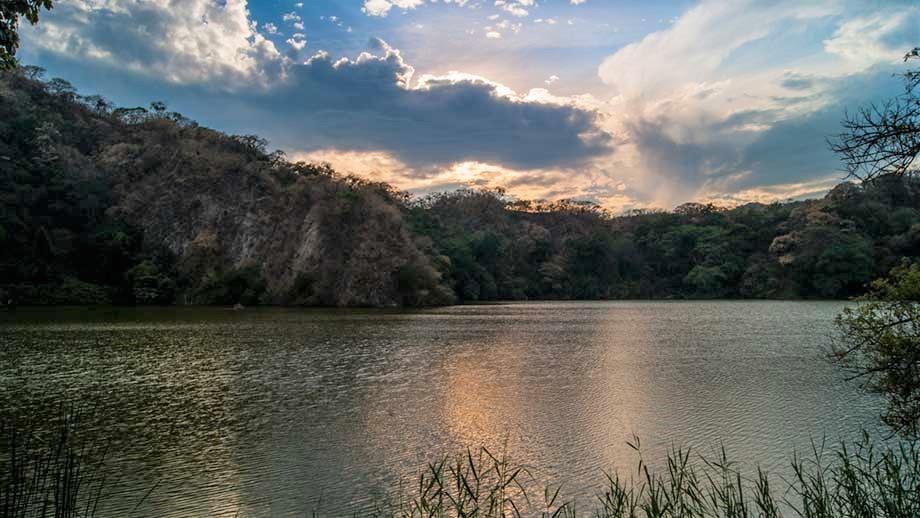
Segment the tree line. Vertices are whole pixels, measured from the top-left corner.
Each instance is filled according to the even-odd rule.
[[[907,258],[920,258],[920,185],[907,174],[878,174],[860,184],[841,183],[822,199],[724,207],[689,202],[672,210],[637,210],[617,216],[590,202],[570,200],[549,202],[514,199],[501,190],[462,190],[414,198],[387,185],[339,174],[326,164],[290,163],[281,152],[268,152],[266,141],[256,136],[227,135],[204,128],[156,101],[147,108],[118,108],[100,96],[81,96],[64,79],[41,80],[41,69],[21,66],[0,77],[0,244],[0,289],[21,303],[93,303],[166,304],[184,300],[206,303],[257,303],[264,300],[265,276],[256,263],[247,268],[214,270],[205,283],[189,278],[168,249],[145,241],[145,228],[120,210],[119,199],[143,178],[171,173],[170,158],[185,144],[217,143],[222,155],[199,154],[192,176],[247,160],[255,174],[268,174],[282,187],[296,182],[326,186],[319,196],[336,205],[330,210],[345,219],[349,204],[371,199],[390,206],[426,261],[407,261],[392,272],[392,281],[404,292],[438,292],[438,297],[405,297],[395,303],[406,305],[499,300],[665,298],[844,298],[863,293],[867,284]],[[146,150],[139,159],[111,166],[117,151],[131,141]],[[334,304],[335,297],[287,297],[290,303]],[[311,277],[300,284],[314,286],[325,280]]]

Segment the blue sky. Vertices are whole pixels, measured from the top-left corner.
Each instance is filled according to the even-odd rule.
[[[689,200],[735,203],[820,195],[841,179],[840,166],[824,139],[837,131],[845,109],[899,94],[903,53],[920,43],[920,9],[915,1],[818,0],[800,1],[436,0],[58,0],[36,27],[24,26],[20,59],[73,82],[84,93],[99,93],[126,107],[163,99],[172,109],[223,131],[261,134],[292,158],[329,161],[341,171],[364,175],[418,193],[469,186],[505,187],[518,197],[591,199],[615,210],[649,206],[670,207]]]

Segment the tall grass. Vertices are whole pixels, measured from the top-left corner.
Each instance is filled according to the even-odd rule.
[[[372,509],[353,514],[381,518],[511,517],[678,518],[920,518],[920,442],[875,443],[866,433],[861,439],[831,448],[815,444],[805,457],[793,454],[788,478],[778,478],[759,469],[745,474],[732,463],[723,448],[714,458],[698,455],[687,449],[671,449],[660,469],[653,469],[644,459],[638,438],[629,444],[637,453],[637,466],[630,471],[604,474],[595,499],[589,503],[566,500],[561,486],[544,486],[526,467],[488,449],[470,450],[429,463],[411,486],[402,487]],[[103,464],[106,450],[78,437],[79,417],[67,412],[45,433],[30,432],[37,423],[0,422],[0,518],[56,517],[67,518],[95,516],[107,485]]]
[[[485,448],[442,459],[428,466],[408,493],[402,491],[389,501],[377,506],[370,515],[378,518],[503,517],[537,516],[541,517],[652,518],[920,518],[920,449],[914,442],[880,447],[865,436],[855,443],[842,443],[832,451],[816,444],[807,457],[793,456],[790,478],[778,479],[759,469],[747,477],[729,461],[724,449],[714,458],[694,455],[689,450],[675,449],[668,453],[664,469],[654,471],[642,458],[638,440],[631,444],[638,453],[637,469],[624,475],[607,473],[602,489],[585,510],[562,498],[560,490],[541,488],[525,467],[515,465],[507,457],[494,455]]]
[[[105,472],[102,468],[106,452],[105,447],[80,437],[77,431],[80,427],[80,414],[64,410],[53,423],[26,423],[12,419],[0,419],[0,518],[27,518],[40,517],[73,518],[94,516],[106,485]]]

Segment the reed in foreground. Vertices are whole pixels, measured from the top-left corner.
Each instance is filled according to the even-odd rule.
[[[25,518],[40,517],[73,518],[94,516],[106,485],[105,472],[102,468],[106,452],[105,447],[83,439],[78,434],[80,414],[65,410],[47,431],[48,423],[41,427],[11,419],[0,420],[0,505],[0,518]]]
[[[503,517],[690,518],[920,518],[920,442],[877,443],[866,434],[860,441],[843,443],[832,449],[817,445],[805,456],[793,455],[789,478],[778,478],[758,469],[750,473],[740,471],[723,450],[713,458],[697,455],[686,449],[673,449],[657,470],[645,462],[638,438],[631,444],[639,460],[632,471],[607,474],[594,502],[567,501],[560,486],[546,487],[526,468],[504,455],[482,448],[430,462],[412,486],[391,492],[389,499],[368,510],[356,510],[353,515],[380,518]],[[11,421],[0,425],[0,518],[58,517],[62,518],[96,516],[109,484],[103,468],[106,450],[77,438],[78,419],[69,414],[47,433],[24,432]],[[136,510],[153,489],[140,499]],[[318,509],[313,516],[326,516]]]
[[[400,491],[389,501],[378,506],[369,514],[377,518],[477,517],[488,518],[529,516],[552,517],[641,518],[920,518],[920,448],[915,442],[878,446],[866,435],[861,441],[841,444],[832,450],[816,445],[807,457],[793,456],[791,479],[776,478],[759,469],[749,476],[742,474],[729,460],[724,450],[714,459],[694,455],[688,450],[675,449],[667,456],[665,469],[653,470],[642,458],[638,440],[631,444],[638,452],[638,468],[628,475],[607,474],[605,484],[596,501],[585,506],[562,498],[560,489],[541,488],[525,467],[515,465],[507,457],[494,455],[485,448],[442,459],[428,465],[409,492]]]

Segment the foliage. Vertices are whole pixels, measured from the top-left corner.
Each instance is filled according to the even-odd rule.
[[[0,4],[0,70],[12,68],[16,66],[15,54],[19,46],[19,36],[18,32],[19,18],[23,17],[33,25],[38,22],[39,11],[43,8],[48,10],[52,9],[52,0],[3,0]]]
[[[143,259],[142,232],[109,211],[114,202],[111,178],[102,174],[87,157],[96,150],[95,141],[110,130],[107,119],[92,116],[86,107],[74,101],[72,88],[67,88],[63,80],[51,81],[47,85],[36,81],[41,75],[40,69],[19,69],[6,73],[0,91],[0,243],[0,289],[11,294],[16,302],[39,304],[96,304],[114,301],[133,302],[120,299],[126,272]]]
[[[664,459],[655,459],[664,469],[655,469],[645,460],[638,437],[629,443],[639,459],[633,471],[605,473],[595,504],[581,505],[566,499],[563,485],[545,486],[531,470],[503,453],[494,453],[485,447],[438,459],[421,470],[415,484],[394,488],[370,509],[355,509],[353,515],[383,518],[512,517],[516,516],[622,518],[772,518],[791,517],[814,518],[914,518],[920,514],[920,442],[879,443],[865,432],[860,440],[839,443],[834,449],[813,443],[809,455],[792,454],[789,478],[769,474],[748,461],[744,469],[729,458],[724,448],[711,458],[675,446]],[[0,516],[19,518],[52,516],[71,518],[95,516],[105,505],[114,481],[107,460],[109,443],[96,427],[84,427],[84,415],[70,410],[51,420],[0,418]],[[136,511],[159,486],[159,482],[133,496],[137,497]],[[312,516],[323,516],[317,509]]]
[[[106,446],[86,439],[81,432],[81,414],[68,410],[50,423],[23,422],[8,418],[0,418],[0,516],[12,518],[77,518],[94,516],[107,485],[105,467]]]
[[[897,431],[909,437],[920,438],[920,303],[920,269],[912,252],[890,271],[890,276],[875,281],[856,309],[846,309],[837,319],[839,334],[833,353],[836,360],[854,373],[869,390],[886,395],[888,407],[883,419]],[[832,142],[832,149],[842,156],[851,176],[862,179],[869,185],[880,189],[885,194],[865,204],[851,203],[858,196],[853,192],[842,192],[836,197],[844,201],[844,209],[855,216],[868,231],[894,234],[886,248],[898,251],[915,248],[918,228],[913,221],[918,203],[893,207],[889,204],[911,198],[916,159],[920,151],[920,72],[914,68],[903,74],[905,89],[903,94],[882,104],[861,108],[855,116],[848,116],[843,123],[845,131]],[[820,273],[830,271],[838,278],[860,280],[871,272],[871,249],[851,236],[833,241],[821,255],[828,256]],[[915,48],[905,55],[904,62],[920,58],[920,48]],[[889,257],[882,257],[880,264],[891,266],[896,263]],[[879,212],[894,209],[892,215]]]
[[[117,108],[100,96],[81,96],[63,79],[42,80],[42,69],[23,66],[0,75],[0,291],[20,303],[89,303],[166,304],[176,301],[223,304],[265,302],[304,305],[414,306],[492,300],[666,298],[843,298],[861,294],[870,280],[883,274],[904,257],[920,259],[920,181],[885,174],[859,185],[844,182],[820,200],[725,207],[690,202],[671,211],[641,210],[615,216],[591,202],[574,200],[548,201],[511,199],[503,190],[463,190],[414,198],[386,184],[338,174],[327,164],[290,163],[257,135],[234,136],[203,128],[155,100],[148,108]],[[310,240],[318,255],[292,271],[293,243],[313,230],[320,229]],[[278,232],[278,242],[253,251],[252,218]],[[197,226],[207,216],[210,226]]]
[[[400,267],[397,273],[397,279],[399,292],[402,298],[401,303],[406,306],[427,306],[452,304],[455,300],[453,293],[441,284],[441,275],[430,263],[420,257],[415,260],[407,263]]]
[[[234,305],[232,304],[255,305],[261,303],[266,293],[266,285],[257,267],[253,266],[249,266],[241,268],[235,268],[225,272],[213,271],[209,274],[202,286],[198,289],[194,296],[195,302],[203,304]]]
[[[888,401],[888,408],[882,419],[897,431],[908,437],[920,437],[920,264],[906,262],[892,269],[888,277],[874,281],[869,292],[861,298],[857,307],[845,309],[837,318],[838,334],[833,351],[834,359],[847,369],[870,390],[884,395]]]
[[[565,501],[562,486],[541,487],[529,470],[503,455],[494,455],[485,448],[441,459],[428,465],[409,492],[400,492],[377,506],[371,515],[380,518],[436,518],[458,516],[505,517],[536,516],[544,517],[647,518],[780,518],[784,516],[808,518],[912,518],[920,515],[920,449],[914,442],[879,448],[865,435],[861,441],[841,444],[832,452],[816,445],[809,457],[793,457],[791,479],[782,481],[781,492],[776,489],[776,480],[760,468],[749,478],[728,458],[724,449],[714,458],[693,455],[690,450],[674,449],[668,454],[663,471],[653,470],[639,454],[638,466],[632,478],[620,473],[609,474],[595,504],[585,513],[571,501]],[[631,445],[640,452],[637,438]]]
[[[914,161],[920,153],[920,71],[915,69],[904,73],[905,90],[903,94],[880,105],[875,104],[860,108],[855,114],[847,115],[844,121],[844,131],[831,142],[831,148],[842,156],[852,177],[866,180],[887,174],[905,175],[915,171]],[[920,48],[915,48],[906,54],[903,61],[907,62],[920,58]]]
[[[14,285],[8,285],[4,291],[7,292],[7,296],[15,303],[30,305],[103,305],[112,303],[113,299],[111,291],[102,286],[83,281],[74,277],[64,276],[59,282],[39,284],[26,283]]]
[[[176,284],[174,279],[162,271],[154,261],[145,260],[128,270],[125,275],[127,284],[130,289],[131,298],[135,304],[171,304],[175,298],[176,290]]]
[[[437,251],[448,259],[441,270],[461,300],[530,299],[692,298],[743,297],[772,298],[842,298],[863,293],[865,285],[903,257],[919,257],[920,212],[920,184],[909,178],[881,178],[863,185],[841,184],[823,199],[765,205],[751,204],[729,209],[690,203],[671,211],[645,211],[614,217],[603,211],[570,204],[551,205],[507,199],[501,191],[464,191],[438,194],[412,202],[405,213],[415,232],[429,238]]]

